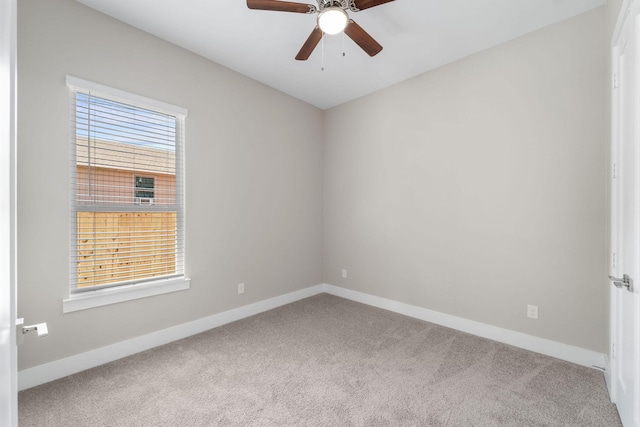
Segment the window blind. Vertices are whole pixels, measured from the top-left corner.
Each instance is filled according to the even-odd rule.
[[[184,121],[186,115],[162,111],[140,103],[140,97],[131,102],[121,96],[117,99],[91,89],[83,89],[73,85],[70,96],[71,126],[71,214],[70,263],[71,279],[70,292],[74,293],[108,287],[136,284],[168,278],[184,276]]]

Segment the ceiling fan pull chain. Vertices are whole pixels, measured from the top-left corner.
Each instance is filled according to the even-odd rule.
[[[322,60],[321,69],[323,71],[325,70],[324,65],[324,33],[322,34],[321,45],[321,51],[322,55],[321,56]]]
[[[345,43],[345,34],[343,30],[342,35],[342,51],[343,49],[342,56],[344,57],[346,56]]]

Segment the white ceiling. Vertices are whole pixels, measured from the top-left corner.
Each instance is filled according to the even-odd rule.
[[[324,42],[324,71],[322,71],[322,42],[307,61],[295,61],[295,56],[315,26],[316,15],[256,10],[248,10],[245,0],[76,0],[81,3],[200,55],[322,109],[327,109],[386,87],[490,47],[605,4],[607,0],[398,0],[349,15],[385,48],[381,53],[371,59],[345,35],[326,36]],[[300,2],[315,4],[314,0]],[[342,57],[343,45],[347,55]]]

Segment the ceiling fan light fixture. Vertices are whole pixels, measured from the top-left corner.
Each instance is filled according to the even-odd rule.
[[[321,11],[318,17],[318,27],[325,33],[331,35],[340,33],[345,29],[349,21],[349,18],[346,11],[339,7],[328,7]]]

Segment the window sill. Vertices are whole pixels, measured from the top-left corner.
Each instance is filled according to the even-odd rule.
[[[190,289],[190,278],[180,277],[138,284],[86,292],[77,294],[73,294],[67,299],[63,300],[63,313],[68,313],[123,302],[163,294]]]

